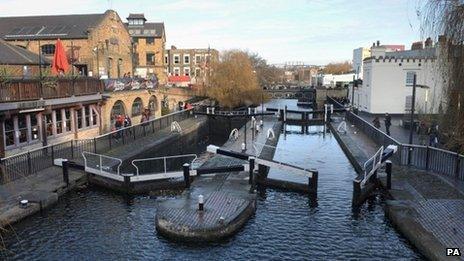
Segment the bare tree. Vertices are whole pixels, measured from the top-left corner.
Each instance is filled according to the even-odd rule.
[[[444,78],[444,92],[446,99],[445,104],[445,108],[442,107],[441,128],[448,138],[446,146],[450,149],[464,152],[464,113],[462,106],[464,103],[464,4],[463,0],[428,0],[418,7],[418,14],[421,19],[423,32],[438,38],[438,45],[440,70]]]
[[[207,95],[212,98],[218,101],[221,106],[229,108],[245,105],[259,104],[261,100],[261,94],[262,90],[259,86],[256,74],[252,65],[252,62],[247,53],[239,50],[230,50],[222,53],[218,62],[212,63],[212,73],[209,86],[207,88]]]
[[[326,65],[322,71],[323,73],[328,74],[341,74],[348,73],[352,71],[352,64],[348,61],[344,61],[346,62],[334,63],[330,63]]]

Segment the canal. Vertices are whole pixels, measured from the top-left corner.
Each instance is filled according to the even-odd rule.
[[[154,218],[156,211],[156,197],[141,196],[128,200],[124,196],[108,191],[91,187],[70,193],[61,199],[57,205],[44,213],[36,215],[14,226],[14,233],[10,233],[4,238],[6,250],[2,251],[0,257],[15,260],[76,260],[129,260],[190,260],[194,259],[217,260],[306,260],[353,259],[414,259],[423,258],[393,228],[383,212],[384,200],[380,195],[372,198],[359,210],[353,211],[351,207],[352,181],[356,173],[334,138],[330,133],[323,134],[321,127],[311,127],[309,134],[300,134],[301,127],[287,126],[288,133],[280,138],[275,159],[304,167],[319,169],[319,185],[317,205],[311,204],[306,196],[301,194],[271,189],[259,190],[257,213],[238,234],[229,239],[212,244],[204,244],[186,245],[168,241],[157,235],[154,225]],[[269,175],[276,177],[286,178],[289,174],[272,170]],[[272,101],[272,102],[296,105],[296,100]]]

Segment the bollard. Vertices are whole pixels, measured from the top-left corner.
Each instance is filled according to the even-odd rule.
[[[206,113],[209,114],[210,114],[210,108],[208,106],[206,109]]]
[[[359,181],[355,179],[353,182],[353,196],[352,205],[357,207],[359,199],[361,195],[361,181]]]
[[[212,114],[215,114],[215,107],[210,108],[212,109]]]
[[[260,126],[263,126],[263,120],[261,118],[260,122]]]
[[[69,163],[67,159],[63,159],[62,163],[63,177],[63,182],[65,182],[67,188],[68,186],[69,188]]]
[[[186,163],[184,164],[183,165],[183,171],[185,186],[185,188],[190,188],[190,164]]]
[[[198,205],[199,211],[203,211],[204,209],[204,199],[203,195],[199,195],[198,198]]]
[[[20,207],[23,208],[27,208],[28,206],[29,201],[25,199],[21,200],[20,201]]]
[[[287,105],[285,105],[284,110],[284,120],[282,121],[286,122],[287,120]]]
[[[127,194],[130,194],[131,190],[131,185],[130,176],[131,178],[132,174],[121,174],[124,178],[124,188]]]
[[[244,143],[242,143],[241,147],[242,151],[246,151],[246,144]]]
[[[308,178],[309,195],[314,198],[317,198],[317,194],[318,178],[318,171],[314,170],[313,172],[312,170],[312,176]]]
[[[253,174],[255,165],[255,160],[252,156],[249,160],[249,184],[251,184],[253,188]]]
[[[389,160],[386,161],[386,166],[387,182],[387,189],[390,190],[391,188],[391,182],[392,166],[392,162]]]

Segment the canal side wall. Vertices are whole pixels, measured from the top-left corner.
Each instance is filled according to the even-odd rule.
[[[182,134],[177,133],[173,133],[155,140],[139,149],[135,149],[129,152],[122,157],[123,163],[121,167],[122,173],[137,173],[131,162],[135,159],[139,159],[184,154],[196,154],[200,147],[206,148],[207,142],[206,137],[208,129],[205,117],[182,129]],[[89,182],[93,184],[124,193],[135,194],[144,194],[156,190],[182,190],[185,186],[185,181],[181,178],[176,179],[136,182],[130,183],[129,187],[125,186],[123,182],[116,181],[98,176],[99,175],[88,174]],[[122,150],[127,150],[123,148]]]

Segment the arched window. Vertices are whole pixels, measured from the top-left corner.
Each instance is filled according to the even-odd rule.
[[[124,103],[120,100],[119,100],[115,102],[112,108],[111,115],[113,121],[115,117],[119,115],[123,115],[127,114],[125,112]]]
[[[53,55],[55,51],[55,45],[53,44],[45,44],[47,45],[42,45],[41,48],[42,54],[47,55]]]
[[[148,106],[151,113],[151,115],[155,115],[157,108],[158,107],[157,100],[156,96],[152,95],[149,100],[149,102]]]
[[[135,99],[132,105],[132,116],[137,116],[142,114],[142,107],[143,109],[142,99],[138,97],[138,98]]]

